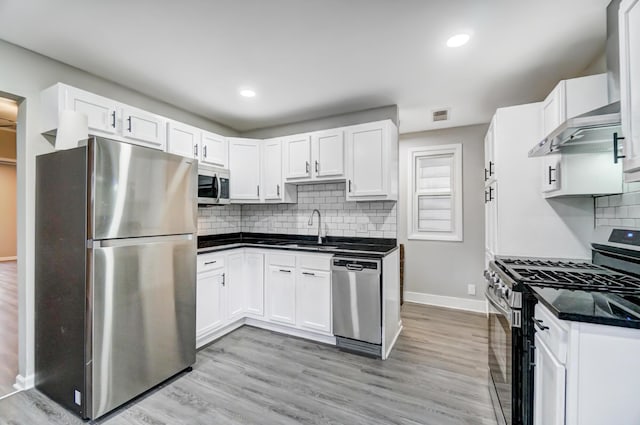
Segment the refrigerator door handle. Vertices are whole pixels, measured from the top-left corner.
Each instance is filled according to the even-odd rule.
[[[194,236],[193,234],[180,234],[178,235],[158,236],[115,239],[95,240],[88,240],[87,246],[94,248],[120,247],[129,246],[134,246],[143,244],[158,243],[170,242],[188,240],[193,240]]]

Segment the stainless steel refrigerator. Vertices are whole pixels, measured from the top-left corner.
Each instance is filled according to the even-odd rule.
[[[95,419],[187,368],[195,362],[195,329],[197,194],[197,162],[191,159],[107,139],[92,138],[82,147],[38,156],[36,181],[35,318],[35,385],[43,393],[84,418]]]

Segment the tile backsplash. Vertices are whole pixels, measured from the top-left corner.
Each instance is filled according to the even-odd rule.
[[[298,186],[298,204],[285,204],[233,205],[222,207],[199,208],[198,215],[199,234],[215,234],[239,232],[276,233],[308,235],[317,235],[317,214],[313,220],[313,225],[308,225],[309,217],[314,209],[318,209],[322,215],[322,236],[347,236],[397,238],[397,225],[396,202],[387,201],[365,202],[345,202],[345,183],[324,183]]]
[[[198,234],[203,235],[231,233],[241,232],[241,205],[228,205],[224,206],[217,206],[198,208]]]
[[[625,185],[627,190],[631,189],[634,191],[629,191],[621,194],[601,197],[596,198],[595,205],[595,211],[596,225],[635,227],[640,227],[640,190],[638,190],[637,185]]]

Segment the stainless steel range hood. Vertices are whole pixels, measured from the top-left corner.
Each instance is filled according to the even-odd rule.
[[[567,120],[542,141],[529,151],[529,157],[543,156],[552,153],[580,153],[609,151],[613,149],[613,133],[620,133],[621,125],[620,101],[616,101],[605,106]]]
[[[607,8],[607,42],[606,46],[607,80],[609,104],[599,108],[569,119],[562,124],[544,139],[529,151],[529,157],[543,156],[552,153],[579,153],[613,151],[614,141],[614,133],[620,133],[621,127],[619,76],[619,68],[618,13],[620,0],[612,0]]]

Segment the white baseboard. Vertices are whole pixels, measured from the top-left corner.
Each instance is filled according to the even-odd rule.
[[[336,340],[335,336],[331,335],[322,334],[295,328],[293,327],[251,318],[247,318],[245,325],[251,326],[284,334],[306,339],[331,345],[336,345]]]
[[[404,291],[404,301],[455,309],[484,313],[487,314],[487,305],[486,300],[477,300],[445,296],[414,292]]]
[[[32,374],[25,377],[21,375],[17,375],[16,379],[16,383],[14,384],[14,388],[19,391],[26,390],[34,387],[35,383],[35,376],[36,375]]]
[[[15,261],[17,260],[17,256],[10,256],[8,257],[0,257],[0,262],[11,261]]]

